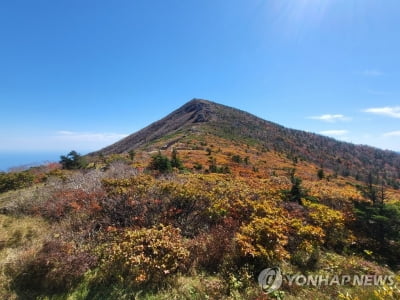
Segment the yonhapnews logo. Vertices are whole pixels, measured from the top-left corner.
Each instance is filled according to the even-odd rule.
[[[258,278],[258,282],[263,291],[269,294],[278,290],[279,290],[282,285],[283,281],[283,277],[280,268],[276,267],[277,268],[270,268],[263,270],[260,274]]]
[[[258,282],[263,291],[268,294],[272,293],[279,290],[284,282],[291,286],[311,286],[315,287],[326,286],[343,286],[347,285],[358,286],[395,286],[395,275],[306,275],[299,274],[291,275],[283,275],[279,267],[265,269],[261,272],[258,278]]]

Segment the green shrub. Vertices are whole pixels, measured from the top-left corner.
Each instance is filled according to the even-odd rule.
[[[149,166],[150,169],[159,171],[163,173],[170,172],[172,171],[172,167],[171,162],[168,157],[167,157],[163,155],[159,152],[158,154],[152,157],[152,160]]]
[[[325,174],[323,169],[319,169],[317,173],[318,178],[321,180],[325,178]]]
[[[33,183],[35,178],[33,174],[28,171],[24,171],[22,172],[0,173],[0,193],[6,192],[11,190],[15,190],[31,186]]]
[[[203,165],[201,164],[202,163],[196,162],[194,166],[194,169],[198,171],[202,170],[203,169]]]
[[[371,250],[382,257],[385,262],[397,268],[400,257],[398,248],[400,244],[400,203],[374,204],[366,202],[364,203],[355,203],[355,210],[356,219],[354,223],[356,233],[364,237],[362,247]]]
[[[239,155],[233,155],[232,157],[232,161],[236,163],[242,163],[243,161],[242,157]]]

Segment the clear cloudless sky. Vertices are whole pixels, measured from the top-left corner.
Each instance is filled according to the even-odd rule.
[[[14,0],[0,2],[0,153],[65,152],[73,149],[83,152],[99,149],[157,120],[193,98],[203,98],[245,110],[288,127],[324,134],[346,141],[400,151],[400,0],[170,0],[56,0]]]

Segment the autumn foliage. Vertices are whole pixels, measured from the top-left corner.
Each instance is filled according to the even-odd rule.
[[[114,237],[100,248],[100,270],[101,274],[106,280],[119,281],[124,284],[130,285],[141,286],[148,284],[155,285],[162,285],[167,282],[167,278],[176,273],[184,264],[189,255],[179,230],[170,226],[158,225],[160,226],[147,229],[133,230],[126,230],[116,233]]]
[[[259,271],[270,266],[281,266],[299,272],[317,272],[336,265],[337,260],[353,255],[356,261],[369,267],[372,262],[387,264],[395,271],[398,262],[399,226],[398,192],[385,185],[385,202],[379,207],[364,195],[362,187],[364,183],[348,177],[342,177],[326,167],[322,176],[318,166],[249,144],[239,144],[214,137],[213,143],[207,140],[188,139],[175,150],[164,150],[150,154],[140,151],[89,160],[87,169],[74,171],[55,168],[40,173],[24,173],[20,175],[2,175],[5,182],[11,178],[17,191],[2,202],[3,214],[38,218],[47,224],[50,234],[37,244],[27,242],[5,272],[11,291],[40,297],[73,292],[81,288],[80,284],[86,284],[85,289],[99,294],[98,299],[121,298],[104,290],[104,285],[138,294],[142,290],[160,293],[184,278],[201,278],[187,294],[195,295],[204,285],[215,299],[266,299],[258,289],[255,280]],[[17,232],[13,238],[18,242],[8,241],[1,245],[6,250],[23,244]],[[33,181],[21,186],[17,184],[27,174]],[[351,267],[353,272],[361,272],[354,263]]]

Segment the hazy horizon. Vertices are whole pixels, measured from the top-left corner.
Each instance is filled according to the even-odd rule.
[[[44,152],[46,151],[39,152],[35,151],[27,152],[8,152],[0,151],[0,171],[6,172],[11,168],[16,168],[36,166],[43,164],[47,162],[57,162],[60,160],[60,156],[69,153],[67,152]],[[80,154],[86,154],[85,152]]]

